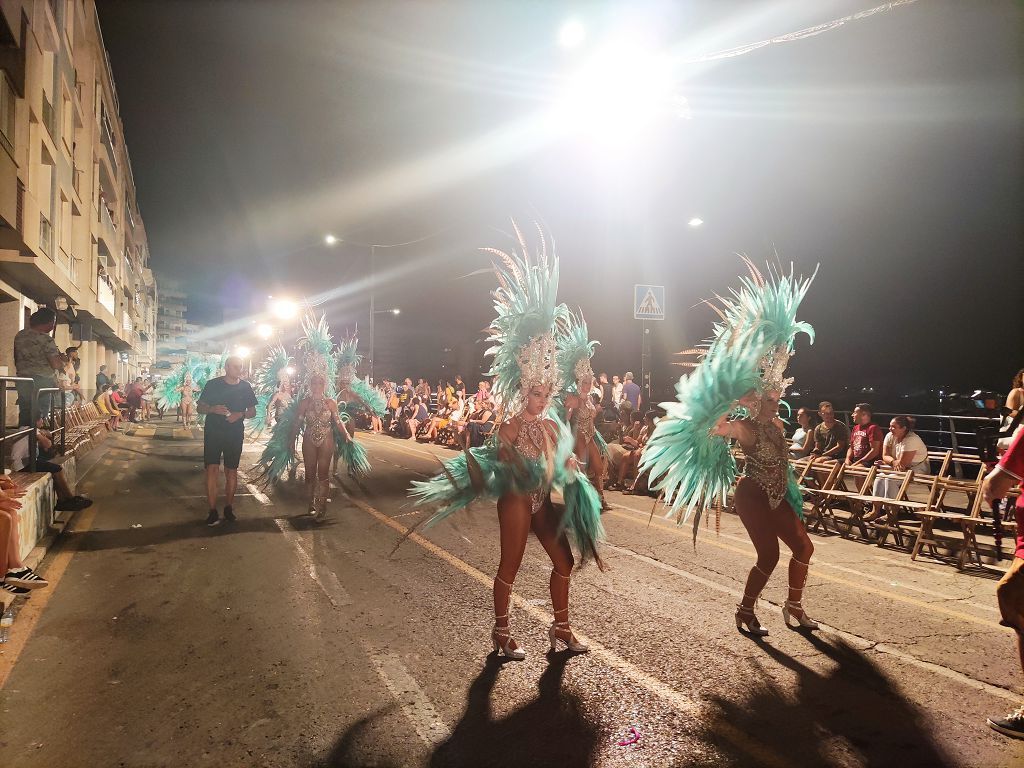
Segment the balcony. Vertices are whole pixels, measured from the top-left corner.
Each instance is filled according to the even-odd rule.
[[[42,121],[48,132],[52,140],[56,141],[56,112],[52,103],[48,101],[44,93],[42,100]]]
[[[99,216],[100,227],[98,235],[106,242],[109,251],[112,253],[119,251],[118,242],[118,230],[105,204],[101,201]]]
[[[98,276],[97,293],[98,304],[108,311],[111,316],[114,316],[116,309],[116,304],[113,286],[109,278],[105,273],[101,272]]]

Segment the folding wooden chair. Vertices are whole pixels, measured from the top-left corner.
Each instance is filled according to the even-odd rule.
[[[855,524],[865,539],[869,539],[867,524],[863,519],[865,503],[869,503],[872,498],[872,486],[877,470],[876,466],[867,467],[856,465],[848,465],[844,463],[839,466],[831,487],[817,491],[817,495],[823,499],[820,503],[820,513],[829,513],[836,521],[835,506],[845,502],[849,509],[850,517],[845,521],[846,529],[844,533],[841,527],[837,527],[841,536],[849,536]],[[859,483],[857,491],[844,490],[844,481],[848,477]]]

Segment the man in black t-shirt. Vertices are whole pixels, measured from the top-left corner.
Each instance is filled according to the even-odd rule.
[[[229,357],[225,363],[225,375],[209,380],[204,387],[198,402],[198,413],[206,415],[204,434],[204,459],[209,507],[207,525],[212,526],[220,523],[216,503],[219,480],[219,469],[222,458],[225,472],[225,498],[224,517],[226,522],[232,522],[236,519],[233,510],[233,500],[237,484],[237,476],[244,438],[244,418],[254,418],[257,399],[249,383],[241,379],[243,363],[239,357]]]

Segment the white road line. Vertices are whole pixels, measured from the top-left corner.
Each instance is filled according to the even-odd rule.
[[[994,613],[999,613],[995,606],[969,602],[966,602],[960,597],[897,581],[891,578],[861,571],[856,569],[828,562],[816,556],[813,561],[813,566],[829,568],[862,578],[883,583],[889,586],[916,592],[940,599],[959,602],[959,604]],[[750,548],[750,553],[755,554],[749,539],[722,532],[717,534],[722,538],[731,540]],[[628,510],[650,518],[650,511],[641,510],[621,503],[616,503],[615,508]],[[910,562],[904,562],[880,555],[874,555],[877,559],[896,564],[901,567],[906,567]],[[664,528],[674,527],[673,523],[656,514],[654,520],[659,521],[658,526]],[[821,539],[817,537],[812,539],[816,547],[821,543]]]
[[[401,706],[403,713],[413,726],[420,739],[428,746],[437,746],[451,735],[449,729],[428,697],[395,653],[376,649],[364,641],[364,647],[379,676],[390,693]]]
[[[302,566],[328,599],[335,609],[352,604],[351,598],[338,579],[333,571],[326,569],[322,572],[318,569],[311,555],[305,548],[302,542],[302,538],[286,519],[274,518],[275,523],[285,537],[295,548]]]
[[[248,483],[246,486],[252,496],[258,500],[262,505],[266,506],[272,504],[271,500],[252,483]]]
[[[867,638],[847,632],[823,623],[819,622],[822,629],[845,640],[862,651],[871,650],[894,657],[903,662],[942,676],[968,687],[1008,701],[1019,703],[1020,696],[1012,692],[975,679],[954,670],[926,661],[882,643],[876,643]],[[638,560],[652,566],[728,595],[737,600],[742,599],[742,591],[732,588],[681,569],[637,552],[605,542],[601,547]],[[762,597],[760,600],[781,609],[780,605]]]

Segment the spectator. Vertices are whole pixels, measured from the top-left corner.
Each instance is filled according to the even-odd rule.
[[[846,460],[847,464],[855,466],[869,466],[882,456],[883,435],[879,427],[872,423],[873,413],[871,406],[866,403],[859,403],[855,408],[853,414],[854,428],[850,436],[850,442]]]
[[[92,505],[92,500],[80,495],[75,495],[70,488],[61,465],[42,457],[53,458],[56,454],[56,447],[51,433],[45,429],[44,420],[40,417],[36,425],[37,451],[36,472],[50,472],[58,500],[55,506],[56,511],[76,511],[84,509]],[[27,435],[17,439],[11,449],[10,459],[13,471],[28,472],[31,463],[29,459],[29,439]]]
[[[621,403],[623,386],[618,375],[613,375],[612,380],[612,404],[617,406],[620,401]]]
[[[997,443],[997,447],[1001,451],[1007,450],[1015,435],[1021,428],[1024,412],[1024,369],[1020,369],[1012,379],[1011,386],[1004,405],[1004,414],[1000,427],[1001,436]]]
[[[633,372],[627,372],[624,377],[624,382],[622,390],[622,395],[625,401],[629,401],[632,411],[639,411],[641,390],[639,386],[633,382]]]
[[[831,402],[824,401],[819,404],[819,415],[823,421],[814,428],[814,447],[811,454],[827,458],[841,460],[846,456],[849,440],[849,429],[845,424],[835,419],[835,412]]]
[[[5,475],[0,475],[0,590],[13,596],[26,595],[30,590],[49,586],[48,582],[25,565],[21,559],[20,525],[19,512],[22,503],[18,500],[26,494],[13,480]]]
[[[888,433],[885,437],[879,463],[884,468],[900,471],[910,469],[916,474],[930,474],[927,447],[921,438],[913,431],[914,419],[908,416],[896,416],[891,420]],[[882,471],[874,480],[873,495],[877,497],[895,498],[902,483],[900,475]],[[864,518],[865,522],[871,522],[881,516],[882,504],[874,501],[871,513]]]
[[[128,407],[128,420],[132,422],[137,422],[137,412],[143,408],[143,396],[146,389],[142,377],[137,377],[129,386],[126,395],[126,399]]]
[[[121,415],[120,411],[111,399],[110,393],[111,389],[111,384],[104,384],[101,389],[95,396],[93,401],[102,415],[111,417],[110,429],[118,431]]]
[[[428,420],[429,414],[427,406],[419,396],[415,396],[412,401],[411,405],[410,414],[407,422],[409,433],[408,440],[415,440],[418,428]]]
[[[476,404],[479,404],[489,399],[490,386],[489,382],[482,380],[478,382],[478,390],[473,397]]]
[[[469,448],[482,446],[486,438],[494,428],[494,407],[492,402],[488,400],[481,400],[467,420],[464,432],[464,447]]]
[[[429,403],[430,397],[430,387],[424,378],[419,378],[416,386],[414,390],[414,395],[419,398],[421,403]]]
[[[454,387],[458,396],[464,399],[466,398],[466,386],[461,376],[456,374]]]
[[[100,365],[99,371],[96,375],[96,393],[103,391],[103,387],[110,384],[110,379],[106,373],[106,365]]]
[[[797,413],[797,421],[798,425],[792,437],[789,451],[791,458],[803,458],[810,454],[814,446],[813,432],[814,428],[814,418],[812,412],[802,406]]]
[[[119,412],[127,411],[128,407],[127,400],[120,389],[120,384],[115,383],[110,386],[109,397],[115,408],[117,408]]]
[[[599,377],[593,377],[591,387],[591,396],[596,395],[599,404],[603,398],[604,392],[601,381]],[[604,382],[607,383],[607,374],[602,374],[604,377]]]
[[[599,410],[596,418],[595,423],[597,429],[608,445],[620,439],[620,424],[618,416],[618,411],[613,406]]]
[[[152,412],[152,391],[157,384],[150,378],[146,378],[144,382],[142,398],[142,418],[147,421],[151,418]]]
[[[624,432],[619,442],[609,445],[609,464],[615,468],[615,481],[606,485],[608,489],[622,490],[626,487],[625,482],[627,475],[636,468],[633,453],[641,447],[640,440],[643,427],[643,420],[640,414],[628,409],[620,409],[620,415],[626,419],[630,427],[624,428]]]
[[[1016,540],[1015,555],[1010,567],[1000,581],[996,590],[1002,625],[1015,630],[1020,663],[1024,670],[1024,492],[1018,496],[1014,511],[1016,526]],[[983,499],[991,505],[997,500],[1004,498],[1009,490],[1024,479],[1024,433],[1019,433],[997,465],[986,477],[981,490]],[[1024,738],[1024,704],[1004,717],[990,717],[987,722],[991,728],[1005,735],[1017,738]]]
[[[81,362],[78,351],[79,347],[68,347],[65,351],[65,355],[68,360],[68,364],[65,368],[71,386],[70,390],[73,396],[72,402],[82,402],[84,399],[81,389],[81,379],[78,372]]]
[[[14,357],[17,376],[31,378],[33,382],[17,382],[19,414],[19,426],[31,426],[33,422],[32,416],[33,394],[35,388],[53,388],[57,386],[56,372],[64,369],[61,354],[51,335],[56,325],[56,314],[52,309],[44,308],[30,314],[28,327],[18,332],[14,338]],[[49,413],[52,393],[44,393],[39,396],[39,413]]]

